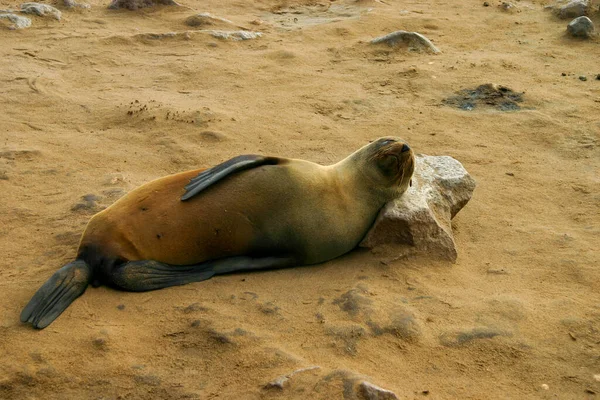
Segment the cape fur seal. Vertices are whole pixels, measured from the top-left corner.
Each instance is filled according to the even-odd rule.
[[[92,217],[83,233],[76,260],[62,267],[39,289],[21,313],[21,321],[42,329],[56,319],[92,283],[95,287],[104,284],[130,291],[147,291],[204,280],[217,274],[320,263],[335,258],[355,248],[371,226],[384,204],[403,193],[409,186],[414,169],[414,155],[409,146],[399,138],[385,136],[363,147],[336,164],[323,166],[304,160],[248,155],[239,156],[209,169],[189,171],[157,179],[132,191],[101,212]]]

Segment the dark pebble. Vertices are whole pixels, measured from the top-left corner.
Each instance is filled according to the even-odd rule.
[[[561,75],[562,76],[567,76],[567,74],[563,72]]]
[[[117,306],[117,309],[122,310],[126,309],[125,308],[125,305],[123,304],[121,304]]]
[[[484,2],[483,5],[484,7],[488,7],[489,5],[489,3],[488,2]]]
[[[579,76],[579,80],[583,81],[587,81],[587,77],[585,76]]]
[[[102,338],[97,338],[93,340],[93,345],[97,348],[102,350],[106,350],[107,346],[107,342],[106,339]]]
[[[600,80],[600,74],[597,74],[596,76],[596,80]]]

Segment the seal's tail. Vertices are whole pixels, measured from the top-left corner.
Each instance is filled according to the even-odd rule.
[[[22,312],[20,318],[22,322],[31,322],[34,328],[43,329],[51,323],[78,297],[84,293],[92,278],[92,269],[84,260],[77,260],[66,265],[56,272],[35,294]]]

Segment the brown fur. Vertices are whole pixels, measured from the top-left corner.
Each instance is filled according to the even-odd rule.
[[[373,183],[356,180],[356,169],[363,163],[373,163],[373,158],[393,151],[386,147],[386,151],[366,152],[362,149],[334,166],[324,166],[301,160],[289,160],[279,165],[265,166],[235,174],[220,182],[188,201],[180,201],[185,185],[202,170],[189,171],[157,179],[136,189],[91,219],[82,238],[80,250],[93,245],[103,250],[103,256],[125,260],[151,259],[170,264],[183,265],[196,264],[207,260],[266,251],[270,247],[295,247],[301,262],[308,263],[320,262],[337,256],[355,246],[371,225],[379,208],[397,192],[380,192],[371,187]],[[412,151],[406,163],[412,175]],[[296,227],[295,232],[288,232],[288,226]],[[331,237],[342,244],[332,243]],[[333,247],[329,250],[321,242]]]

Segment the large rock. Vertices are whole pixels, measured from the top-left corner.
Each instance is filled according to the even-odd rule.
[[[415,171],[412,186],[399,198],[387,204],[380,212],[373,226],[359,246],[373,249],[382,246],[409,245],[412,251],[425,252],[433,256],[453,261],[457,259],[457,252],[452,233],[451,220],[469,202],[476,185],[475,180],[469,175],[460,162],[450,156],[437,156],[417,155]]]
[[[370,43],[373,44],[385,44],[391,47],[396,47],[401,46],[408,47],[408,49],[418,51],[425,50],[434,53],[440,53],[440,50],[427,38],[421,34],[416,32],[409,32],[401,30],[400,31],[396,31],[384,36],[373,39]]]
[[[27,28],[31,26],[31,21],[29,18],[16,15],[12,13],[3,13],[1,14],[0,15],[0,20],[5,19],[11,22],[13,24],[8,27],[10,30],[19,29]]]
[[[592,21],[587,17],[583,16],[574,19],[567,25],[567,30],[570,35],[575,37],[588,38],[591,36],[594,31],[594,25]]]
[[[565,5],[561,6],[557,9],[557,14],[559,17],[564,19],[569,18],[574,18],[586,15],[588,11],[589,4],[587,0],[573,0]]]
[[[60,21],[61,17],[61,12],[54,7],[46,4],[31,2],[21,4],[21,12],[27,14],[33,14],[39,16],[53,16],[55,19]]]
[[[362,398],[366,400],[398,400],[397,396],[394,392],[384,389],[369,382],[364,381],[359,384],[359,392]]]

